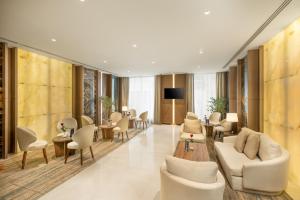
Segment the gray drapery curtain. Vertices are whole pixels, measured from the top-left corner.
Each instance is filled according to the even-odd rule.
[[[226,98],[227,100],[228,96],[228,72],[217,72],[216,75],[216,97],[219,98]]]
[[[194,112],[194,74],[186,74],[186,96],[187,108],[187,112]]]
[[[161,77],[160,75],[156,75],[155,78],[155,93],[154,110],[154,124],[158,124],[162,123],[160,121],[160,109],[161,93]]]
[[[120,82],[121,86],[121,106],[128,106],[129,92],[129,78],[127,77],[122,77],[120,78],[121,84]]]

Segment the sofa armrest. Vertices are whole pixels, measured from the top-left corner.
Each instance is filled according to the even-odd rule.
[[[289,153],[284,149],[281,156],[272,160],[262,161],[258,163],[245,164],[243,167],[243,187],[249,189],[270,192],[280,192],[284,190],[287,186],[288,180],[288,173]]]
[[[234,143],[237,137],[238,136],[227,136],[229,137],[224,137],[223,140],[224,143]]]
[[[201,183],[188,180],[171,174],[167,170],[164,162],[160,170],[161,181],[160,200],[177,200],[186,199],[188,193],[188,199],[193,200],[198,200],[200,197],[207,200],[223,200],[223,194],[225,186],[225,181],[221,173],[218,171],[217,178],[217,182],[209,184],[207,183]]]

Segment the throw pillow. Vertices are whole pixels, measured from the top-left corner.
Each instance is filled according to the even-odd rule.
[[[182,159],[171,156],[167,156],[166,159],[166,163],[167,171],[172,174],[179,177],[192,181],[202,183],[215,183],[217,179],[218,165],[214,162],[209,161],[207,162],[199,162]]]
[[[234,147],[238,152],[242,153],[244,149],[247,139],[247,138],[250,134],[250,132],[248,128],[242,128],[242,129],[239,134],[238,134],[234,144]]]
[[[196,120],[184,119],[184,129],[183,131],[187,133],[200,134],[201,132],[201,124],[199,120]]]
[[[282,153],[280,145],[274,142],[273,142],[271,138],[263,134],[262,134],[260,139],[259,156],[263,161],[266,160],[270,160],[278,157],[281,156],[281,152]]]
[[[250,134],[247,139],[244,149],[244,153],[248,158],[252,160],[256,158],[257,155],[259,150],[260,140],[260,135],[258,134]]]

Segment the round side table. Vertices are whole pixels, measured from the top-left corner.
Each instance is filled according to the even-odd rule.
[[[65,155],[67,151],[67,144],[70,142],[72,142],[72,139],[69,137],[57,136],[52,139],[54,145],[55,151],[55,156],[58,157],[65,156]],[[69,151],[69,155],[73,155],[75,154],[75,150],[71,150],[71,148]]]
[[[100,125],[99,128],[101,129],[102,133],[102,138],[105,139],[111,139],[112,142],[114,137],[113,132],[113,128],[117,127],[114,125],[109,126],[107,125]]]

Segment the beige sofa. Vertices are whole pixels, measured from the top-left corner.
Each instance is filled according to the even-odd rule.
[[[203,144],[206,140],[206,130],[204,126],[202,125],[200,120],[196,120],[201,124],[201,133],[199,134],[193,134],[193,141],[196,142],[203,142]],[[190,139],[190,133],[188,132],[184,132],[184,124],[185,123],[181,124],[180,131],[180,140],[183,140]]]
[[[234,147],[234,144],[237,136],[224,137],[224,142],[215,142],[215,151],[227,178],[231,186],[234,190],[245,191],[272,195],[281,193],[286,188],[288,180],[288,170],[289,154],[286,150],[279,146],[279,151],[281,148],[281,154],[275,158],[268,160],[261,160],[258,155],[254,160],[250,160],[244,153],[238,153]],[[271,140],[272,139],[264,134],[261,134],[260,139],[264,135],[266,136],[271,144],[277,144]],[[259,151],[263,151],[260,148]]]

